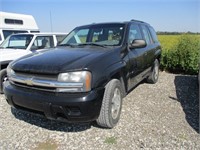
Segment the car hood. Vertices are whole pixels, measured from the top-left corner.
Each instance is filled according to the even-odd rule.
[[[27,50],[21,49],[0,49],[0,62],[7,61],[15,60],[16,59],[23,56],[31,53],[32,52]]]
[[[56,74],[68,71],[82,70],[83,68],[87,69],[87,66],[92,63],[92,61],[109,52],[110,50],[103,48],[92,48],[58,48],[48,51],[38,52],[30,54],[15,61],[11,64],[13,69],[16,71],[19,71],[33,73],[54,74]]]

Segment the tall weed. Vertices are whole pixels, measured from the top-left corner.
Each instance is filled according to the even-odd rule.
[[[200,56],[200,36],[192,35],[185,34],[178,37],[178,41],[172,46],[171,45],[168,49],[165,45],[165,47],[163,47],[161,63],[161,69],[166,70],[172,72],[190,74],[197,74],[197,73],[199,69],[198,65]],[[162,41],[161,44],[162,46]]]

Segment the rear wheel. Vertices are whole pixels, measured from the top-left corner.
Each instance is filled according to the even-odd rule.
[[[150,75],[147,79],[147,82],[150,83],[154,84],[158,81],[159,75],[159,61],[156,59],[154,62],[154,63],[151,74]]]
[[[3,82],[6,81],[7,77],[6,69],[4,69],[0,71],[0,94],[3,94]]]
[[[109,128],[113,128],[118,122],[120,117],[122,105],[122,88],[121,83],[119,80],[115,79],[113,79],[106,85],[105,90],[105,91],[102,103],[100,114],[97,120],[97,124],[102,127]]]

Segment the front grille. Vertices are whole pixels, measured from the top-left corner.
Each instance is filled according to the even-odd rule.
[[[27,88],[37,90],[45,91],[52,92],[56,92],[56,88],[51,88],[36,86],[30,86],[26,84],[14,82],[11,81],[10,83],[16,86],[23,87],[23,88]]]
[[[37,85],[30,85],[30,83],[28,83],[28,81],[31,82],[31,80],[44,81],[46,81],[50,83],[51,82],[56,82],[57,80],[57,75],[48,75],[32,74],[17,72],[15,72],[15,76],[10,77],[9,79],[11,84],[15,84],[13,85],[18,86],[20,87],[34,89],[38,90],[54,92],[56,91],[56,87],[39,86]]]
[[[25,73],[19,72],[15,72],[16,76],[21,76],[29,78],[30,77],[34,77],[40,79],[41,79],[45,80],[43,79],[48,80],[55,80],[56,82],[58,75],[54,75],[40,74],[35,74]]]
[[[16,72],[18,73],[14,73],[8,77],[11,84],[15,84],[14,85],[23,87],[28,88],[40,90],[46,91],[50,91],[55,92],[56,90],[59,92],[63,92],[63,91],[67,92],[70,90],[79,89],[83,88],[83,85],[85,85],[81,82],[60,82],[57,80],[57,76],[40,75],[36,74],[26,74],[20,73]]]

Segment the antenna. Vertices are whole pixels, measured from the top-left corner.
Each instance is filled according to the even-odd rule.
[[[51,32],[53,31],[52,21],[51,10],[50,12],[50,20]]]

